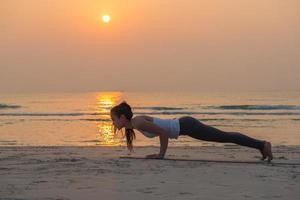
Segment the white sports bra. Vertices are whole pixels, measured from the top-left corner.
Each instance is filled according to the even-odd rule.
[[[179,135],[180,129],[179,119],[178,118],[170,119],[163,119],[155,117],[153,117],[153,123],[162,128],[166,130],[168,133],[169,138],[177,139]],[[147,137],[152,138],[159,135],[157,135],[157,134],[144,131],[140,131],[141,133]]]

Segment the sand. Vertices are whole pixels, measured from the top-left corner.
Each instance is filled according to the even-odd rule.
[[[243,199],[300,199],[300,146],[288,147],[283,146],[273,148],[275,158],[271,164],[259,161],[259,153],[254,149],[233,145],[227,145],[223,147],[169,147],[166,158],[170,160],[130,159],[119,157],[121,156],[132,156],[141,157],[158,151],[158,147],[136,147],[134,153],[129,155],[125,147],[0,147],[0,199],[82,199],[86,200],[93,199],[131,199],[135,200],[146,199],[228,199],[232,200]],[[213,161],[207,163],[205,160]]]

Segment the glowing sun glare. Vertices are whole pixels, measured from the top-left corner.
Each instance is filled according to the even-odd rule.
[[[110,16],[108,15],[104,15],[103,17],[102,15],[102,20],[104,23],[108,23],[110,20]]]

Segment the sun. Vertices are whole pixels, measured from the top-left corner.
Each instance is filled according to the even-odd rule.
[[[102,21],[105,23],[109,23],[110,19],[110,16],[108,15],[103,15],[102,17]]]

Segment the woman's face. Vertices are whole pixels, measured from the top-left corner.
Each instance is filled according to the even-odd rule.
[[[111,113],[111,118],[113,122],[113,125],[119,130],[123,128],[125,123],[124,121],[124,117],[122,114],[119,119],[118,116],[113,113]]]

